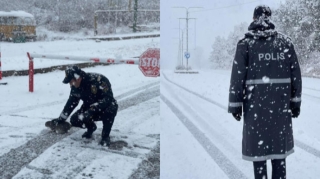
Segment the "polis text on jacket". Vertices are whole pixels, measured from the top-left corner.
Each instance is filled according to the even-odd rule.
[[[259,57],[259,61],[264,60],[281,60],[279,59],[284,60],[285,58],[284,53],[259,53],[258,55]]]

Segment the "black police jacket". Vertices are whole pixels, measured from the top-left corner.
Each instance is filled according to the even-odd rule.
[[[229,94],[229,100],[228,113],[238,113],[243,110],[244,121],[242,147],[243,159],[251,161],[261,161],[269,159],[277,159],[284,158],[293,152],[294,141],[292,132],[291,109],[301,106],[301,102],[302,82],[300,68],[295,50],[290,38],[272,29],[267,30],[262,28],[257,29],[267,24],[253,24],[249,25],[249,32],[245,34],[245,38],[238,42],[232,69]]]
[[[83,112],[89,111],[91,114],[103,112],[109,109],[111,113],[113,110],[117,110],[117,103],[113,96],[111,85],[108,79],[104,76],[100,74],[96,73],[84,73],[82,77],[82,81],[78,89],[71,85],[71,90],[69,98],[60,116],[62,119],[66,120],[82,99],[83,103],[80,109]]]

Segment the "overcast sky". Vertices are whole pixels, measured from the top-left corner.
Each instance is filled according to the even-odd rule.
[[[178,58],[179,36],[179,30],[180,32],[180,37],[183,31],[184,37],[184,51],[186,51],[186,20],[184,19],[178,20],[181,18],[186,18],[186,8],[173,8],[176,7],[184,7],[189,8],[188,13],[189,11],[189,18],[196,18],[196,20],[189,20],[188,37],[188,50],[190,54],[190,57],[187,64],[194,69],[201,70],[207,66],[208,60],[215,37],[219,35],[222,36],[227,37],[230,32],[234,30],[234,26],[246,21],[249,25],[252,21],[253,11],[257,5],[268,5],[272,10],[279,7],[280,3],[284,3],[284,0],[196,0],[161,0],[160,6],[161,14],[161,69],[170,69],[174,70],[179,61],[182,62],[181,58]],[[200,9],[190,8],[191,7],[203,7]],[[186,64],[186,59],[184,59],[184,64]],[[179,28],[179,22],[180,20],[180,31]]]

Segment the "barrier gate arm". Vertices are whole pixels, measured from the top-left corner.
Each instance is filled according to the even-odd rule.
[[[97,63],[118,64],[134,64],[139,66],[139,68],[144,75],[148,77],[156,77],[160,76],[160,49],[158,48],[150,48],[140,55],[139,59],[129,58],[125,59],[113,58],[108,58],[102,57],[104,58],[96,57],[85,57],[73,56],[51,55],[31,54],[27,51],[27,55],[29,59],[29,92],[33,92],[34,88],[34,58],[40,58],[56,60],[68,60],[77,61],[90,62]]]
[[[138,65],[139,63],[139,59],[127,59],[107,58],[102,58],[92,57],[94,58],[88,57],[66,56],[58,55],[48,55],[32,54],[28,52],[27,51],[27,55],[29,59],[29,68],[28,72],[29,76],[29,92],[33,92],[34,90],[34,58],[41,58],[55,60],[65,60],[78,61],[89,62],[98,63],[117,64],[133,64]]]

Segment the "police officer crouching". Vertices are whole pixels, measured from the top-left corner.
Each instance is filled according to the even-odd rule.
[[[65,70],[66,76],[62,83],[70,84],[71,90],[69,98],[62,111],[58,118],[47,122],[46,126],[51,128],[52,130],[56,130],[60,126],[67,126],[65,121],[66,121],[69,116],[79,103],[81,99],[83,102],[81,108],[72,115],[70,119],[71,126],[82,128],[87,128],[87,130],[82,136],[82,138],[91,138],[93,133],[97,128],[95,121],[103,121],[103,127],[101,137],[100,145],[110,145],[110,139],[109,135],[118,109],[118,105],[116,100],[114,99],[113,94],[109,80],[104,76],[100,74],[96,73],[87,73],[82,70],[76,66],[70,66]],[[64,133],[68,131],[68,127],[64,127],[64,131],[60,129],[60,133]]]

